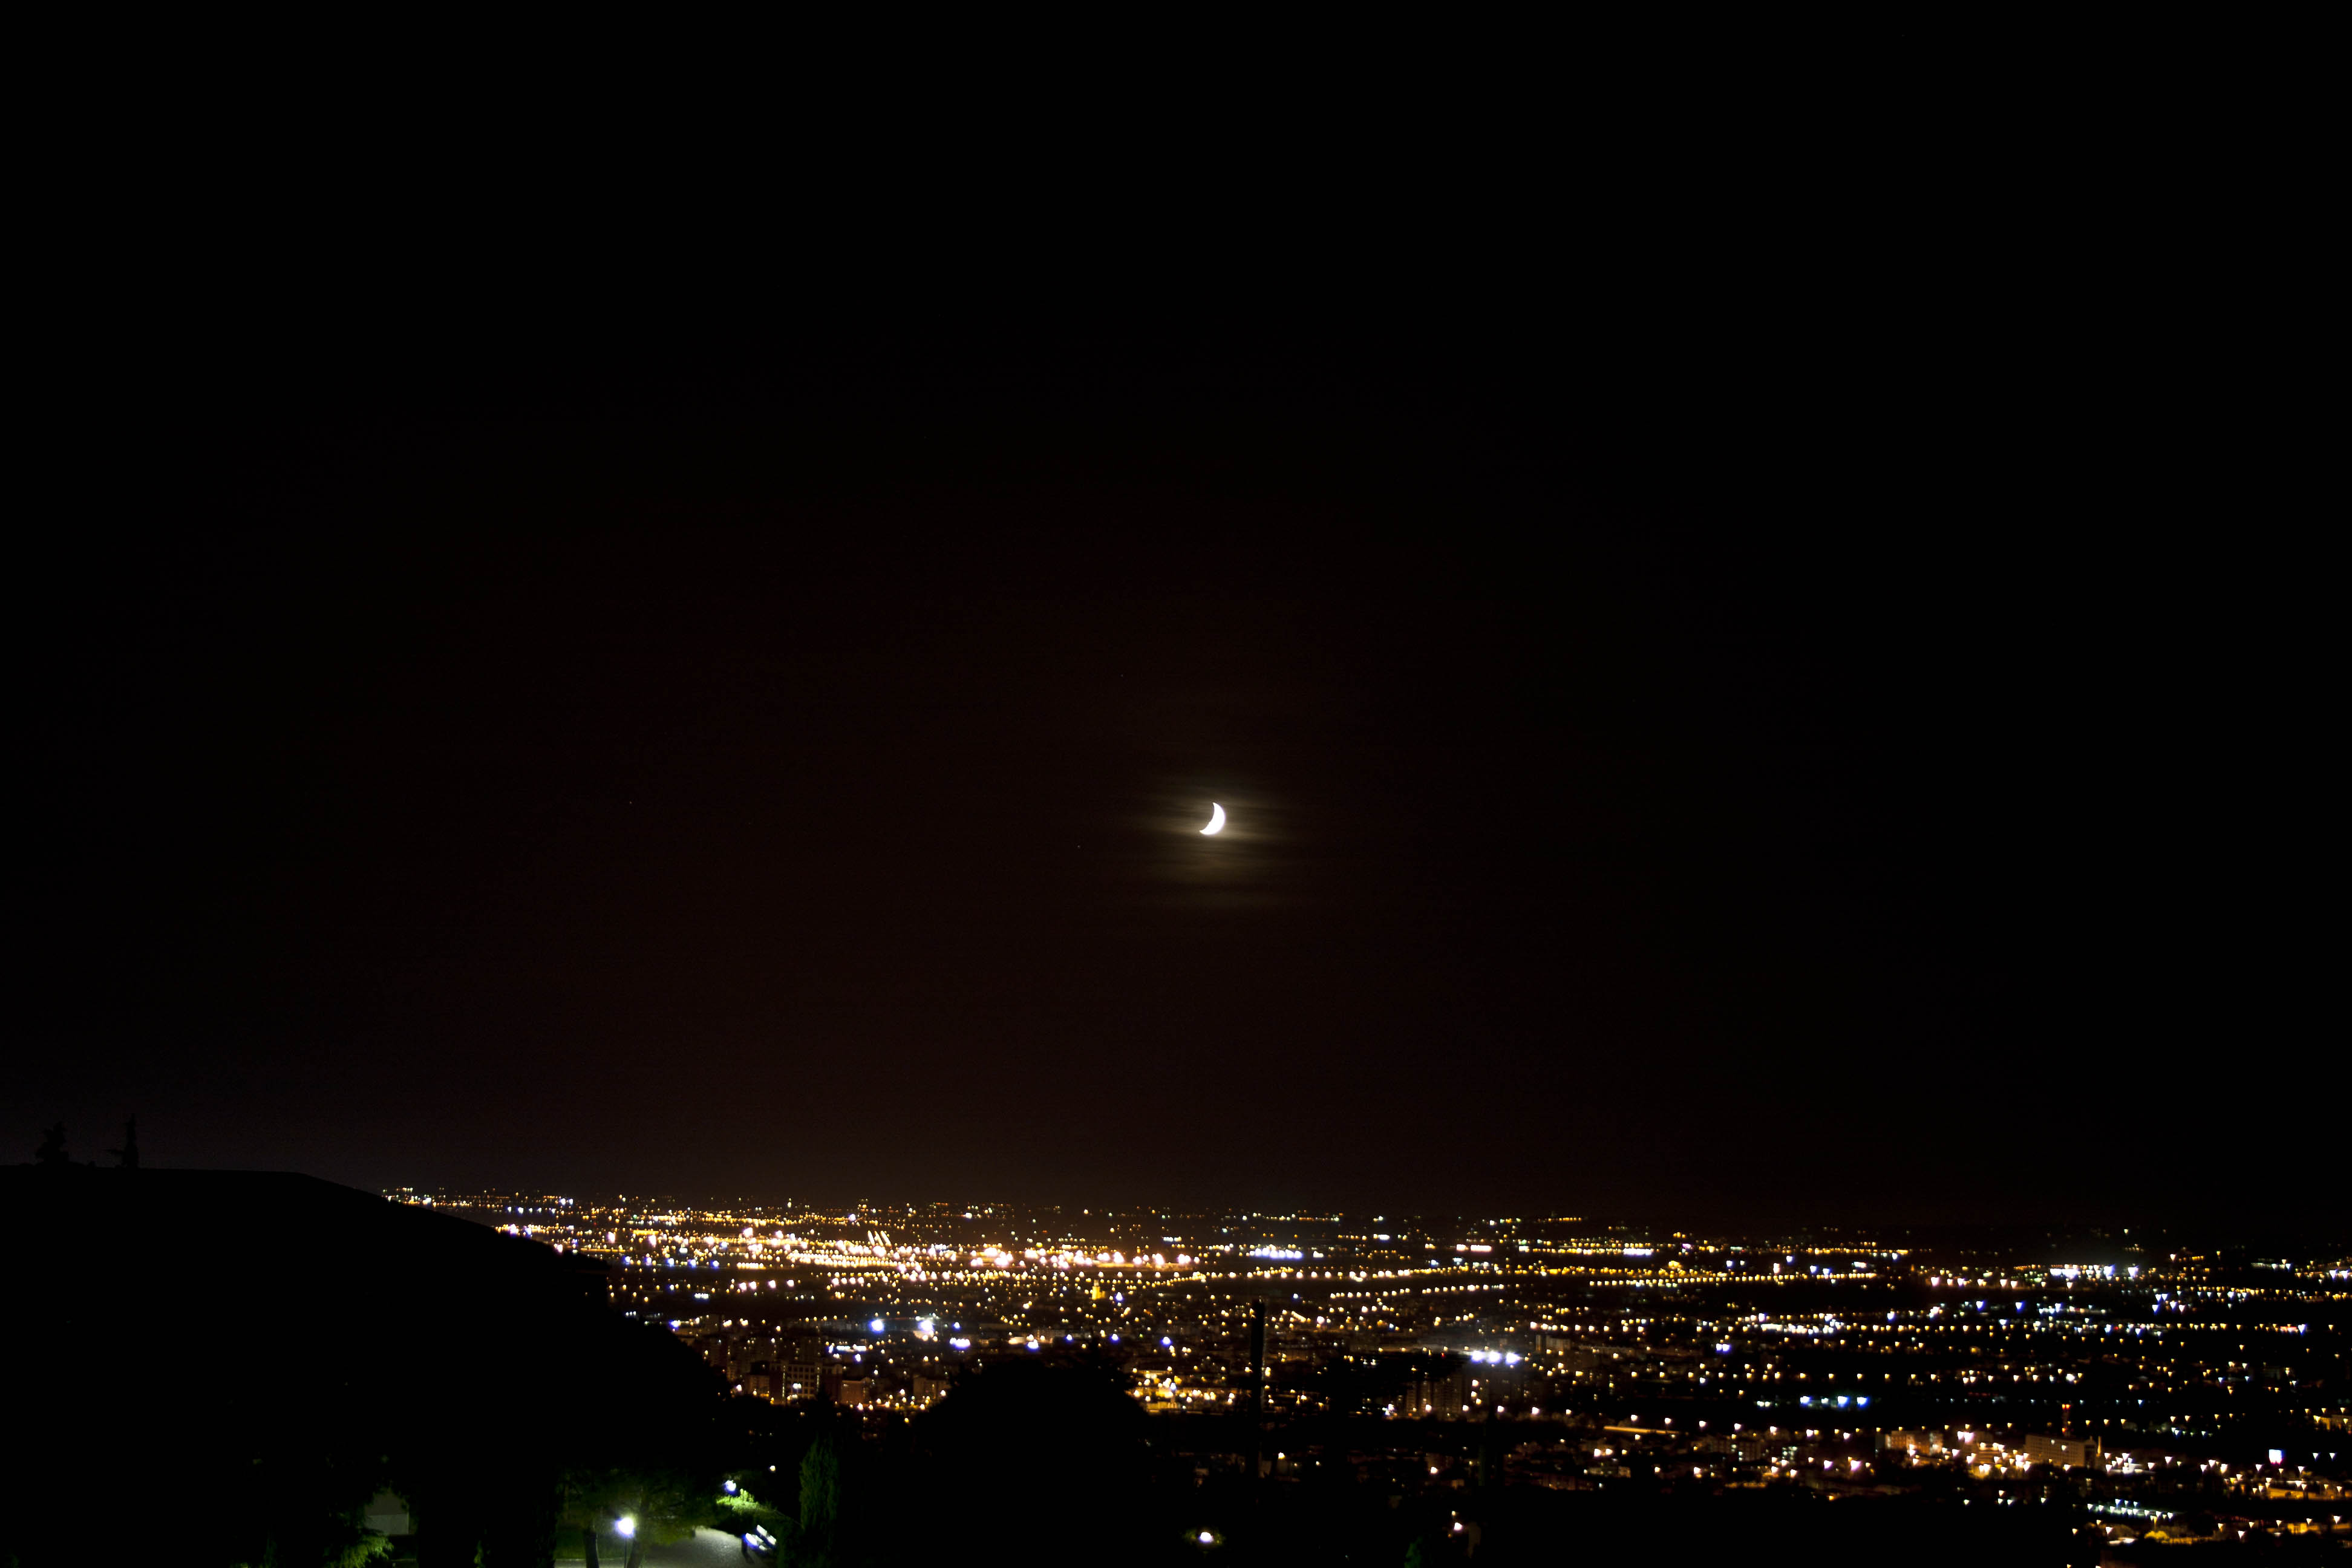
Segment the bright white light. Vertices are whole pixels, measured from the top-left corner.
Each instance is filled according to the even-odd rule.
[[[1208,825],[1199,831],[1204,836],[1213,836],[1221,832],[1226,822],[1226,816],[1222,805],[1213,802],[1213,816]]]
[[[869,1324],[869,1329],[872,1333],[878,1335],[886,1331],[887,1325],[884,1320],[877,1318],[871,1321]]]
[[[1203,1546],[1209,1546],[1213,1544],[1214,1539],[1213,1532],[1206,1531],[1201,1531],[1196,1537],[1199,1543]]]
[[[615,1533],[624,1538],[633,1538],[636,1525],[633,1516],[622,1516],[614,1521],[613,1528]]]
[[[723,1482],[723,1489],[726,1494],[732,1496],[739,1492],[739,1487],[737,1482],[731,1479],[728,1479]]]

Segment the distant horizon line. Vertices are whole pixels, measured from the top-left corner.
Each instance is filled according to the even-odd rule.
[[[2305,1246],[2352,1247],[2352,1234],[2326,1222],[2273,1218],[2238,1224],[2215,1216],[2190,1215],[2163,1219],[2074,1217],[1758,1218],[1630,1214],[1484,1214],[1465,1210],[1373,1208],[1252,1208],[1236,1202],[1110,1203],[993,1197],[989,1199],[767,1197],[740,1193],[721,1196],[583,1187],[565,1193],[546,1188],[453,1183],[364,1184],[285,1167],[174,1165],[143,1162],[136,1168],[77,1160],[51,1166],[21,1160],[9,1168],[160,1174],[283,1175],[319,1181],[392,1201],[405,1194],[434,1198],[434,1206],[476,1207],[462,1198],[562,1200],[845,1215],[898,1213],[946,1219],[961,1210],[977,1218],[991,1210],[1070,1214],[1111,1219],[1153,1215],[1247,1220],[1255,1223],[1337,1224],[1351,1222],[1447,1223],[1494,1226],[1580,1226],[1606,1232],[1638,1232],[1651,1239],[1774,1238],[1828,1233],[1851,1237],[1948,1236],[2029,1231],[2090,1235],[2122,1243],[2136,1234],[2231,1247],[2293,1238]]]

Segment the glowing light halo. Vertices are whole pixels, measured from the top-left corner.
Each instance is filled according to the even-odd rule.
[[[1213,816],[1208,825],[1199,831],[1204,836],[1213,836],[1222,831],[1226,822],[1226,815],[1221,805],[1213,802]]]

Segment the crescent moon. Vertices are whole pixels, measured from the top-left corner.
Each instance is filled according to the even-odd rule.
[[[1199,831],[1204,836],[1213,836],[1218,834],[1225,825],[1226,815],[1222,805],[1213,802],[1213,816],[1208,825]]]

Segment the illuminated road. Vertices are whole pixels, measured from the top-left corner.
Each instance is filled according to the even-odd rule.
[[[640,1558],[641,1568],[742,1568],[746,1561],[739,1537],[707,1529],[699,1529],[691,1540],[667,1545],[648,1542]],[[600,1568],[622,1568],[627,1559],[627,1543],[607,1539],[599,1541]],[[556,1557],[555,1568],[585,1568],[583,1557]]]

